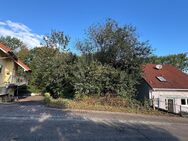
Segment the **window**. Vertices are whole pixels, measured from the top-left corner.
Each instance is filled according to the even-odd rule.
[[[186,99],[181,99],[181,105],[186,105]]]
[[[0,74],[2,71],[3,65],[0,64]]]
[[[169,100],[165,99],[165,108],[168,109],[168,101]]]
[[[157,76],[157,79],[162,82],[166,82],[167,81],[164,77],[160,76]]]

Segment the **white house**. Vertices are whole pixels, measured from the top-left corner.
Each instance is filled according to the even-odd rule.
[[[143,78],[141,83],[139,87],[139,92],[138,97],[142,99],[153,99],[155,107],[175,113],[186,112],[188,112],[188,75],[179,70],[175,67],[171,65],[166,65],[147,64],[143,66]]]

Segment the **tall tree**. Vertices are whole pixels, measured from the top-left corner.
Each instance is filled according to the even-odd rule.
[[[151,52],[150,47],[147,41],[145,42],[140,41],[138,36],[136,32],[136,28],[132,25],[128,25],[120,26],[116,21],[109,19],[108,18],[104,24],[98,24],[90,27],[87,33],[87,39],[86,39],[82,42],[78,42],[77,47],[82,53],[83,55],[88,56],[92,54],[94,59],[102,63],[103,64],[107,64],[124,71],[133,76],[131,77],[133,78],[138,78],[140,75],[141,68],[140,67],[144,60],[149,56]]]
[[[5,36],[1,36],[0,38],[0,42],[1,42],[5,45],[12,49],[13,50],[19,49],[21,47],[25,46],[23,42],[19,39],[14,37],[8,36],[3,37]]]
[[[49,82],[55,81],[55,78],[53,78],[52,73],[59,75],[61,73],[63,73],[58,70],[61,64],[62,66],[63,64],[64,58],[66,58],[67,54],[63,52],[66,48],[68,44],[69,40],[69,37],[65,35],[64,36],[64,32],[58,31],[52,31],[51,34],[44,37],[44,41],[45,43],[43,47],[40,47],[32,49],[29,52],[29,56],[28,54],[27,60],[32,70],[32,80],[31,82],[39,88],[45,88],[48,84]]]
[[[46,44],[46,46],[53,48],[57,48],[61,50],[61,51],[65,51],[68,44],[70,40],[70,37],[64,34],[64,32],[58,31],[52,31],[50,35],[48,35],[44,36],[44,40]]]
[[[121,26],[115,21],[108,18],[104,24],[98,24],[91,26],[88,30],[86,39],[77,43],[76,46],[81,52],[82,54],[91,65],[94,60],[102,64],[102,65],[111,67],[116,70],[111,69],[114,73],[109,71],[106,78],[110,80],[114,80],[112,74],[116,74],[115,71],[119,72],[117,73],[119,79],[116,78],[117,81],[111,81],[117,86],[121,86],[117,89],[107,88],[107,91],[114,90],[124,97],[129,97],[134,96],[136,90],[135,86],[138,84],[141,77],[142,70],[141,67],[147,57],[151,54],[151,50],[148,41],[144,42],[140,41],[135,27],[131,25],[125,25]]]

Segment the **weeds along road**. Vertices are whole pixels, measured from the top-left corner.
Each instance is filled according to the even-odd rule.
[[[22,102],[24,103],[6,104],[0,104],[0,140],[3,141],[34,141],[32,140],[39,141],[99,141],[97,140],[106,141],[143,141],[160,141],[165,140],[174,141],[183,140],[188,141],[188,136],[187,132],[188,130],[188,118],[175,117],[157,116],[151,116],[132,114],[113,113],[105,112],[87,111],[67,110],[63,110],[51,108],[46,107],[40,103],[34,102]]]

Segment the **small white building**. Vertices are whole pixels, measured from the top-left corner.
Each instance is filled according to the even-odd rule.
[[[143,78],[141,83],[138,89],[138,91],[139,89],[138,98],[143,99],[149,99],[153,101],[154,101],[155,108],[156,107],[160,109],[166,110],[170,112],[177,113],[187,112],[188,114],[188,75],[179,70],[171,65],[165,65],[146,64],[143,68]]]

